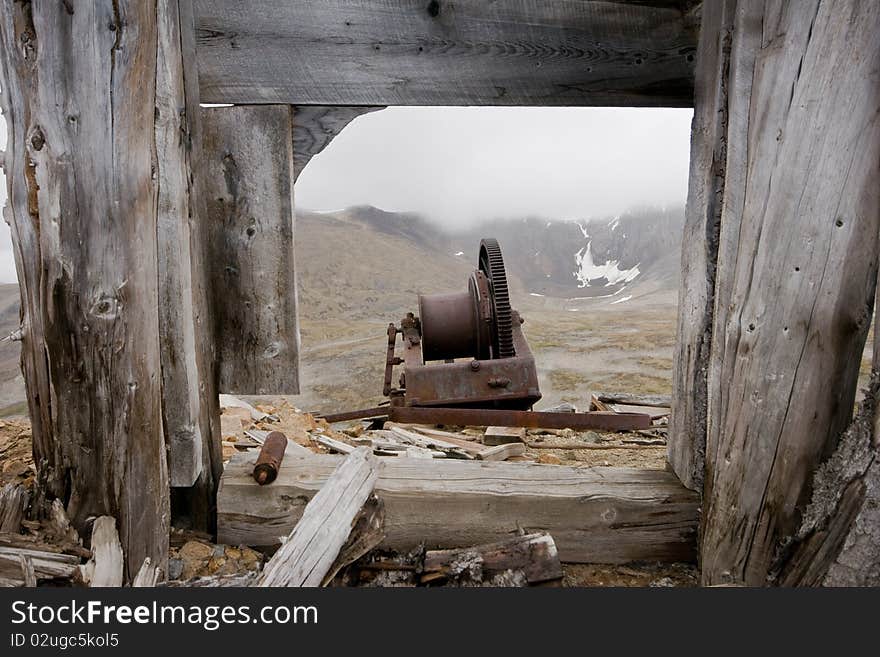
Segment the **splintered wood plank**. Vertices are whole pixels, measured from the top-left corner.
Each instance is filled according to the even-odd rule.
[[[296,105],[545,105],[566,106],[603,105],[687,107],[692,105],[694,57],[698,24],[674,2],[584,2],[580,0],[526,0],[515,2],[396,0],[250,0],[197,0],[198,62],[203,102],[219,103],[288,103]]]
[[[221,392],[243,394],[299,394],[299,335],[294,257],[292,131],[291,107],[285,105],[202,108],[204,158],[200,173],[207,200],[211,277],[219,387]]]
[[[462,547],[502,540],[520,531],[547,531],[554,536],[562,561],[616,563],[638,560],[689,561],[695,558],[695,540],[699,502],[696,494],[684,488],[672,474],[662,471],[619,468],[577,468],[526,463],[487,462],[446,459],[414,459],[402,457],[384,460],[375,490],[385,504],[385,547],[407,551],[423,542],[429,549]],[[285,461],[274,484],[260,488],[251,478],[255,454],[237,454],[227,465],[218,495],[218,529],[220,543],[262,546],[277,545],[302,515],[308,499],[315,494],[344,457],[317,454],[314,458]]]
[[[344,459],[322,484],[321,488],[307,504],[286,541],[266,565],[256,584],[261,587],[282,587],[321,586],[352,531],[353,524],[371,493],[377,478],[378,464],[369,447],[360,447]]]

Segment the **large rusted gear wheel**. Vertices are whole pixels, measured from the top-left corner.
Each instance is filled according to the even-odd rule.
[[[492,300],[495,330],[494,343],[495,358],[506,358],[515,356],[512,331],[513,317],[505,268],[500,248],[497,241],[493,238],[481,239],[479,255],[478,268],[489,278],[490,296]]]

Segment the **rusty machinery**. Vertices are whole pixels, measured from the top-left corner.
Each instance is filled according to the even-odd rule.
[[[366,418],[387,418],[397,422],[430,423],[485,426],[494,425],[529,427],[620,430],[649,428],[652,418],[647,414],[595,412],[580,413],[531,411],[533,404],[541,399],[535,362],[522,330],[522,318],[511,308],[508,284],[501,251],[495,238],[481,240],[477,269],[469,276],[467,291],[418,296],[418,315],[409,312],[399,325],[389,324],[383,394],[390,398],[390,405],[323,416],[329,422]],[[392,385],[394,368],[402,365],[397,388]],[[403,357],[397,355],[397,335],[402,335]]]
[[[388,326],[388,342],[383,395],[390,397],[392,406],[528,409],[541,398],[535,362],[522,330],[522,318],[511,308],[508,283],[501,251],[496,239],[483,239],[480,244],[478,266],[469,277],[467,291],[418,296],[418,317],[410,312],[396,327],[393,323]],[[393,367],[403,364],[398,387],[392,387]],[[396,356],[397,335],[402,335],[403,357]]]

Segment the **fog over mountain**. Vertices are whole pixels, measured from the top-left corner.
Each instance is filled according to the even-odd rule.
[[[692,109],[572,108],[452,108],[396,107],[358,117],[322,153],[312,159],[296,183],[296,203],[300,208],[326,211],[367,204],[393,212],[417,212],[448,228],[461,228],[487,219],[536,216],[562,220],[620,215],[636,206],[681,204],[686,196]]]

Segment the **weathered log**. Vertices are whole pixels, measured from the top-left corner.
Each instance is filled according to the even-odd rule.
[[[516,537],[495,543],[452,550],[430,550],[426,552],[421,579],[423,583],[437,580],[469,581],[477,584],[489,581],[494,577],[510,571],[521,572],[528,583],[533,585],[562,579],[563,573],[558,553],[553,537],[545,533],[536,533]]]
[[[203,164],[199,171],[207,202],[214,326],[220,392],[243,394],[299,394],[299,330],[297,316],[297,293],[294,264],[292,110],[286,105],[202,108]]]
[[[166,563],[169,510],[168,478],[162,422],[158,300],[157,189],[155,114],[158,41],[157,4],[126,0],[98,0],[71,7],[70,3],[4,3],[0,16],[0,60],[3,113],[9,125],[5,166],[9,195],[6,217],[11,227],[21,299],[22,359],[41,494],[63,499],[75,527],[82,530],[88,518],[108,514],[118,517],[122,542],[135,569],[149,555],[157,565]]]
[[[679,288],[676,355],[673,361],[673,399],[668,442],[668,462],[684,485],[693,490],[702,491],[703,483],[707,424],[709,356],[711,348],[718,241],[725,184],[725,163],[727,147],[729,68],[736,0],[720,0],[704,4],[698,45],[694,92],[694,114],[692,122],[689,184],[682,244],[681,283]]]
[[[516,2],[393,0],[252,0],[245,4],[234,0],[198,0],[198,59],[204,103],[283,103],[310,105],[558,105],[691,106],[695,34],[689,16],[669,1],[625,3],[570,0],[520,0]]]
[[[721,223],[709,387],[709,413],[701,555],[703,584],[730,582],[761,586],[772,580],[779,555],[798,534],[819,465],[831,454],[851,420],[860,360],[870,323],[878,259],[877,217],[880,212],[880,123],[877,118],[880,60],[880,4],[872,2],[814,0],[777,5],[740,2],[731,53],[726,176]]]
[[[321,586],[325,579],[352,531],[353,523],[373,490],[378,472],[378,463],[368,447],[360,447],[343,461],[324,482],[320,490],[306,505],[286,541],[266,565],[256,584],[261,587],[285,587]]]
[[[673,474],[661,471],[618,468],[577,468],[535,464],[396,457],[384,460],[375,489],[384,502],[386,515],[384,547],[406,552],[422,542],[429,548],[453,548],[499,541],[519,531],[547,531],[553,535],[563,561],[617,563],[639,560],[688,561],[695,558],[695,534],[698,515],[698,496],[682,487]],[[303,508],[344,457],[317,455],[312,458],[286,460],[272,486],[259,487],[251,477],[255,454],[236,454],[226,466],[218,495],[218,541],[231,545],[273,546],[290,531],[303,513]]]

